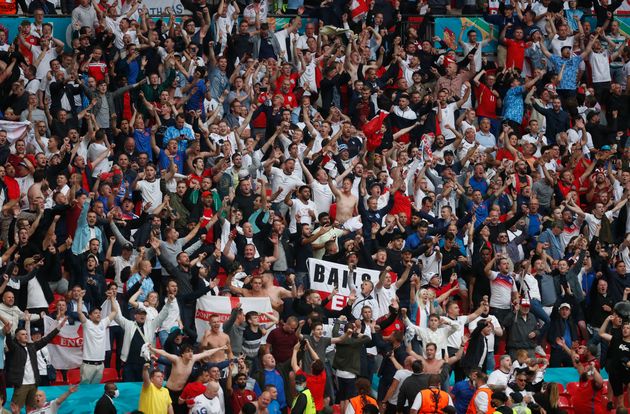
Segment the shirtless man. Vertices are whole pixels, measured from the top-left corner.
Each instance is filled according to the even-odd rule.
[[[178,403],[180,395],[192,371],[193,367],[196,362],[209,357],[216,353],[224,353],[228,346],[223,346],[218,348],[206,350],[194,355],[192,346],[186,344],[182,346],[181,356],[171,354],[161,349],[157,349],[149,345],[151,353],[164,357],[170,361],[172,365],[171,372],[166,384],[168,390],[172,400],[175,414],[182,413],[186,413],[188,410],[186,405],[181,405]]]
[[[268,408],[268,406],[271,402],[271,394],[269,391],[266,391],[262,392],[257,401],[253,402],[257,409],[256,413],[259,414],[267,414],[269,413]]]
[[[282,311],[283,299],[292,297],[293,296],[292,292],[284,288],[273,285],[273,275],[269,274],[253,276],[250,281],[251,289],[247,289],[235,286],[231,283],[232,281],[233,274],[227,278],[226,283],[232,293],[240,295],[244,297],[269,297],[273,308],[277,311]]]
[[[348,176],[343,178],[341,192],[336,186],[331,177],[328,177],[329,186],[336,199],[336,220],[340,223],[344,223],[358,214],[358,198],[352,194],[353,179]]]
[[[201,342],[201,349],[207,350],[205,349],[225,348],[226,352],[218,352],[214,354],[209,358],[209,362],[214,363],[220,363],[228,359],[232,360],[233,356],[230,344],[230,339],[228,335],[221,330],[221,323],[218,315],[214,314],[209,316],[210,330],[206,331]]]
[[[425,349],[426,357],[411,352],[410,355],[422,361],[424,369],[423,368],[423,373],[428,374],[440,374],[445,363],[451,365],[451,366],[463,357],[463,352],[465,341],[462,341],[462,345],[458,351],[454,356],[443,359],[436,356],[437,345],[434,343],[428,343]]]

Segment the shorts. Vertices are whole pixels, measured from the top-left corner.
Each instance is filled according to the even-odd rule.
[[[357,395],[356,387],[355,383],[357,378],[338,378],[338,388],[337,397],[338,401],[348,400],[353,397]]]
[[[616,368],[618,369],[612,369],[609,373],[609,384],[612,389],[614,397],[617,397],[623,395],[623,391],[624,385],[630,384],[630,377],[629,373],[625,370]]]

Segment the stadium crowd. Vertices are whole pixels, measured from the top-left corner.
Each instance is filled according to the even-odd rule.
[[[0,184],[1,296],[0,399],[12,387],[11,412],[55,413],[77,385],[50,402],[39,388],[59,378],[48,345],[68,326],[80,326],[83,337],[80,383],[99,384],[107,368],[123,381],[142,382],[138,410],[147,414],[254,414],[579,413],[625,413],[630,379],[630,146],[628,142],[630,49],[616,12],[622,0],[460,1],[338,0],[310,1],[181,1],[189,15],[150,16],[142,1],[62,1],[60,10],[72,16],[71,43],[55,38],[45,15],[54,14],[56,4],[46,0],[19,1],[23,17],[16,34],[0,27]],[[465,19],[460,34],[431,32],[434,15],[481,13],[496,35]],[[312,282],[312,258],[347,270],[329,291]],[[562,384],[545,380],[546,369],[561,367],[576,368],[580,379],[566,395]],[[116,413],[117,382],[107,380],[94,413]],[[199,313],[198,300],[219,301],[230,295],[231,314]],[[239,298],[269,298],[272,312],[244,311]],[[288,13],[288,25],[277,27],[271,13]],[[376,270],[377,278],[355,278],[362,269]],[[198,330],[198,318],[206,319],[208,329]],[[484,52],[497,43],[497,53]]]

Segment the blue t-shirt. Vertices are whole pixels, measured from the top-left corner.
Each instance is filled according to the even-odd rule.
[[[504,118],[515,122],[521,124],[524,112],[524,108],[523,93],[525,92],[525,88],[522,86],[517,86],[509,89],[506,94],[505,98],[503,102],[504,112]]]
[[[153,155],[151,145],[151,128],[145,128],[144,130],[134,129],[134,134],[133,136],[135,141],[135,145],[138,152],[143,152],[147,153],[150,161],[153,161]]]
[[[186,111],[193,110],[201,110],[203,115],[205,114],[205,110],[203,104],[205,95],[207,91],[206,85],[204,81],[201,79],[197,81],[195,86],[197,89],[195,93],[190,95],[190,99],[186,102],[185,109]],[[193,78],[191,77],[188,81],[192,82]]]
[[[274,385],[277,389],[278,394],[277,399],[279,405],[281,410],[287,406],[286,401],[283,378],[282,377],[277,370],[265,370],[265,385]]]
[[[158,159],[158,166],[160,170],[168,170],[170,165],[170,161],[165,151],[161,149]],[[184,155],[179,151],[174,158],[174,162],[177,166],[180,173],[184,170]]]
[[[476,390],[476,388],[472,385],[468,379],[464,379],[455,383],[452,389],[452,393],[454,397],[454,403],[457,414],[465,414],[468,406]]]
[[[575,90],[577,87],[577,75],[579,70],[579,66],[583,59],[580,55],[571,57],[566,59],[556,55],[551,55],[550,60],[553,64],[556,73],[560,73],[560,72],[564,64],[564,69],[562,79],[561,79],[557,89],[566,90]]]

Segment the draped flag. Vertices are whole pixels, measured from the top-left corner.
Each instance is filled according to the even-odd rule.
[[[197,299],[195,322],[196,329],[200,336],[201,334],[210,328],[209,321],[210,316],[214,314],[218,315],[222,323],[228,320],[232,310],[240,304],[244,313],[251,311],[257,311],[260,315],[260,322],[264,323],[269,321],[264,314],[271,314],[273,311],[269,297],[259,298],[244,298],[234,297],[214,296],[207,294]]]
[[[367,0],[353,0],[350,7],[351,13],[351,17],[354,22],[358,22],[364,18],[367,14],[368,10]]]
[[[66,323],[60,331],[47,346],[50,354],[50,359],[55,369],[71,369],[80,367],[82,362],[83,334],[82,325],[77,321],[73,324]],[[44,320],[44,331],[46,335],[58,326],[57,321],[45,315]]]

